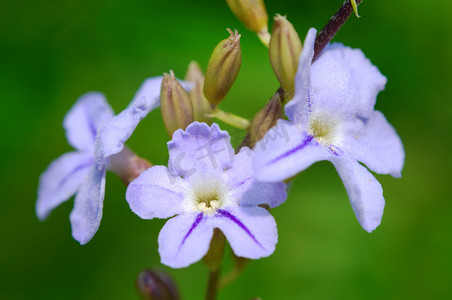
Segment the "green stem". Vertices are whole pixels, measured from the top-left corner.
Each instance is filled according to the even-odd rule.
[[[216,108],[212,113],[208,114],[205,115],[208,117],[214,117],[228,124],[240,129],[245,129],[249,128],[251,122],[247,119],[236,115],[231,113],[226,112],[218,108]]]
[[[233,282],[234,281],[239,277],[245,268],[249,260],[245,258],[239,257],[238,257],[234,255],[235,262],[234,269],[222,277],[219,284],[219,288],[222,289]]]
[[[357,7],[358,5],[355,0],[351,0],[351,4],[354,12],[357,18],[359,18],[360,17],[358,13],[358,9]]]
[[[207,287],[206,300],[212,300],[216,299],[218,290],[220,272],[221,266],[221,262],[224,252],[225,245],[226,239],[223,233],[216,227],[210,244],[209,250],[203,259],[204,264],[209,268],[209,276],[208,283]]]
[[[217,298],[218,286],[219,282],[220,268],[215,269],[217,270],[210,270],[209,275],[209,277],[207,289],[206,300],[214,300]]]

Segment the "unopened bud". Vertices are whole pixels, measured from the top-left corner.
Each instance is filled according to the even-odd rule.
[[[180,128],[184,129],[194,121],[193,110],[189,95],[175,77],[173,72],[171,70],[169,74],[164,74],[161,86],[161,91],[160,95],[161,99],[161,111],[163,120],[167,131],[170,136],[172,136],[173,132]]]
[[[271,99],[256,115],[253,119],[251,123],[249,135],[249,147],[253,148],[256,143],[265,136],[266,132],[271,128],[276,125],[278,119],[283,118],[284,116],[283,106],[280,92],[276,92]]]
[[[220,42],[215,48],[209,60],[204,83],[204,94],[210,103],[215,106],[219,104],[224,98],[234,82],[241,66],[241,59],[240,36],[237,31],[233,32],[232,30],[227,29],[231,36]]]
[[[155,270],[145,269],[138,274],[135,285],[137,292],[141,299],[146,300],[179,300],[180,298],[177,288],[170,276],[164,272],[159,270]]]
[[[201,122],[211,123],[211,119],[205,115],[212,112],[212,107],[208,101],[205,97],[203,93],[204,81],[204,76],[198,64],[193,60],[189,65],[186,76],[185,77],[185,81],[193,83],[193,87],[189,93],[188,93],[192,104],[194,115],[194,120]]]
[[[124,147],[121,152],[111,155],[109,159],[110,161],[110,166],[111,170],[119,176],[125,185],[127,185],[140,175],[144,171],[152,166],[147,160],[140,157],[135,154],[131,149],[124,145]]]
[[[267,33],[268,29],[268,17],[265,6],[263,0],[226,0],[227,3],[231,10],[242,23],[250,30],[259,34],[263,33]]]
[[[302,49],[302,45],[299,37],[292,24],[284,16],[277,15],[275,18],[275,22],[272,29],[272,33],[269,48],[270,61],[273,69],[284,91],[289,94],[294,94],[294,81],[298,65],[299,58]]]

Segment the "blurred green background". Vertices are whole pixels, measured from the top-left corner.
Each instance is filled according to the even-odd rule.
[[[268,61],[268,54],[255,35],[247,31],[230,12],[224,1],[199,0],[147,1],[72,1],[2,1],[0,12],[0,118],[1,122],[0,295],[1,299],[137,299],[133,285],[136,274],[145,267],[160,266],[157,250],[157,235],[165,220],[144,221],[131,212],[124,198],[125,188],[114,174],[108,174],[104,214],[100,228],[93,240],[84,247],[71,238],[68,216],[73,206],[72,199],[56,209],[46,222],[38,222],[34,212],[38,177],[52,160],[71,149],[66,141],[62,127],[63,117],[79,96],[88,91],[103,91],[117,113],[126,106],[144,79],[171,70],[183,78],[188,62],[196,59],[205,70],[210,53],[218,41],[227,37],[226,27],[237,28],[242,35],[242,67],[237,80],[221,108],[249,117],[259,110],[278,87]],[[452,67],[452,4],[451,0],[423,1],[365,0],[359,8],[362,18],[352,17],[334,40],[362,50],[389,80],[385,91],[379,95],[377,105],[401,135],[406,151],[406,161],[402,179],[377,175],[384,188],[386,206],[382,225],[370,235],[358,225],[343,186],[331,163],[317,163],[299,176],[293,185],[289,200],[273,212],[279,227],[279,244],[271,257],[252,262],[239,280],[220,292],[220,299],[249,299],[254,296],[273,299],[447,299],[452,293],[452,235],[451,173]],[[303,39],[309,27],[321,28],[342,4],[342,0],[266,0],[269,15],[286,14]],[[142,122],[128,143],[139,154],[158,164],[167,163],[166,143],[168,139],[157,109]],[[206,269],[200,262],[188,268],[168,271],[176,278],[185,299],[203,299],[206,282]]]

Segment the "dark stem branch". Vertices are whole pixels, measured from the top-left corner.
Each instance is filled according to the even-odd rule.
[[[329,43],[340,29],[345,23],[349,17],[353,12],[353,8],[351,4],[350,0],[346,0],[341,7],[336,13],[323,28],[316,37],[314,49],[314,56],[313,61],[315,61],[320,54],[324,47],[329,44]],[[356,4],[359,5],[363,0],[356,0]]]
[[[205,263],[209,270],[209,276],[206,295],[206,300],[216,300],[219,286],[219,282],[221,265],[221,261],[224,253],[226,238],[219,228],[215,228],[213,236],[210,245],[209,250],[203,259],[204,263]]]
[[[215,270],[211,270],[209,273],[208,285],[207,289],[206,300],[213,300],[217,299],[218,286],[219,282],[220,268],[219,268]]]

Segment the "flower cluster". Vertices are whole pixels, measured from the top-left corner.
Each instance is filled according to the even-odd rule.
[[[310,29],[302,46],[295,30],[285,17],[277,15],[271,37],[267,30],[267,19],[248,16],[235,1],[227,1],[231,7],[269,48],[271,64],[282,87],[268,104],[250,121],[225,112],[218,108],[235,80],[241,64],[240,34],[229,30],[231,37],[220,42],[211,56],[205,77],[195,63],[191,64],[185,82],[177,80],[172,72],[164,76],[146,79],[129,105],[116,117],[101,93],[88,93],[80,98],[64,118],[67,140],[77,151],[64,154],[51,163],[40,179],[36,209],[39,219],[45,219],[54,208],[76,194],[70,218],[73,237],[83,245],[92,239],[100,224],[105,191],[106,170],[116,173],[128,187],[125,197],[132,211],[143,219],[169,218],[158,236],[159,252],[162,263],[174,268],[185,267],[205,257],[215,246],[214,232],[221,232],[237,257],[256,259],[269,256],[274,252],[278,239],[276,223],[270,211],[287,200],[287,182],[317,161],[328,160],[334,165],[343,182],[358,221],[366,231],[371,232],[380,224],[385,204],[381,185],[363,164],[376,173],[400,177],[404,162],[404,151],[400,138],[381,112],[374,110],[377,94],[385,88],[386,79],[361,51],[336,43],[328,45],[313,61],[316,30]],[[153,166],[124,145],[140,121],[161,103],[162,119],[171,138],[167,143],[169,157],[168,166]],[[247,136],[239,148],[232,148],[230,134],[211,121],[213,117],[237,127],[247,129]],[[262,12],[264,2],[258,1],[257,12]]]

